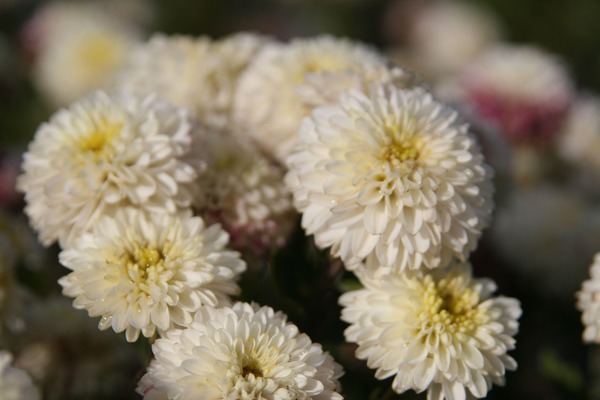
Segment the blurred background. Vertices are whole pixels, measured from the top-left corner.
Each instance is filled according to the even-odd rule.
[[[283,40],[326,33],[368,43],[388,55],[392,61],[412,70],[450,101],[461,102],[454,96],[455,78],[489,46],[499,43],[537,47],[563,68],[571,89],[569,109],[547,136],[545,131],[522,140],[503,134],[503,121],[495,121],[492,137],[482,134],[481,142],[489,162],[496,169],[497,207],[492,227],[486,233],[472,259],[476,275],[494,278],[501,294],[520,298],[524,312],[514,354],[520,369],[507,374],[507,386],[493,388],[488,399],[524,399],[538,396],[548,399],[600,399],[600,346],[582,343],[581,313],[576,309],[576,292],[587,275],[594,253],[600,250],[600,103],[595,97],[600,88],[600,2],[595,0],[469,0],[457,1],[379,0],[110,0],[86,2],[93,10],[91,20],[104,14],[114,25],[111,29],[133,43],[142,43],[153,33],[204,35],[217,39],[239,31],[259,32]],[[83,1],[0,0],[0,236],[0,258],[14,266],[17,281],[43,299],[60,292],[55,280],[65,272],[56,262],[57,248],[42,249],[22,214],[23,199],[13,188],[22,155],[38,126],[57,110],[105,83],[103,74],[118,69],[118,60],[111,65],[96,54],[87,54],[96,70],[78,81],[54,46],[71,40],[79,28],[68,18],[82,19],[63,11]],[[348,372],[342,382],[346,399],[398,399],[425,398],[409,392],[399,397],[389,389],[390,381],[378,382],[363,363],[353,358],[354,347],[344,344],[336,297],[356,282],[306,240],[299,228],[286,247],[276,254],[263,286],[258,287],[248,278],[242,282],[244,300],[253,300],[285,311],[298,326],[333,354]],[[43,346],[50,340],[60,337],[61,362],[70,366],[59,377],[40,372],[38,380],[53,380],[55,387],[46,383],[47,398],[138,398],[131,387],[149,355],[133,349],[134,356],[119,355],[95,366],[97,341],[78,340],[77,346],[68,345],[63,331],[34,336],[18,349],[21,365],[56,363],[57,351]],[[3,303],[1,314],[6,324],[1,343],[11,343],[5,336],[20,330],[10,324],[19,320],[18,311]],[[123,368],[132,379],[106,378],[106,384],[118,389],[100,391],[94,383],[109,369]],[[66,382],[83,375],[82,369],[91,383],[75,388]],[[573,130],[590,133],[583,139],[571,140]]]
[[[280,39],[287,39],[298,36],[309,36],[325,32],[371,43],[382,49],[405,45],[409,39],[410,12],[406,8],[414,8],[429,1],[383,0],[203,0],[196,1],[179,0],[125,0],[121,2],[97,1],[109,8],[121,8],[121,12],[146,35],[156,31],[197,35],[204,34],[216,38],[244,29],[269,34]],[[499,0],[462,0],[488,11],[501,27],[503,37],[510,42],[534,44],[562,57],[568,65],[578,86],[593,90],[600,88],[600,3],[594,0],[572,0],[567,3],[560,0],[537,1]],[[42,101],[31,81],[31,49],[24,48],[23,30],[25,25],[41,7],[47,6],[50,2],[27,0],[0,0],[0,133],[3,143],[22,145],[29,141],[38,123],[52,112]]]

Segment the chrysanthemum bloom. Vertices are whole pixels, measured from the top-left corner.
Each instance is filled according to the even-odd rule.
[[[13,367],[11,364],[13,359],[12,355],[6,351],[0,351],[0,392],[3,400],[36,400],[41,399],[39,391],[28,374],[21,369]]]
[[[496,257],[502,259],[507,268],[522,277],[521,281],[532,282],[531,289],[556,298],[572,299],[573,294],[587,275],[589,261],[598,250],[598,243],[596,239],[600,233],[600,210],[592,206],[569,187],[564,188],[544,185],[529,187],[513,191],[505,203],[497,209],[490,231],[491,247],[496,253]],[[542,279],[544,285],[533,285]]]
[[[478,398],[485,397],[493,384],[504,384],[505,370],[515,370],[518,364],[506,353],[515,347],[514,336],[517,332],[521,309],[518,300],[505,297],[490,297],[497,287],[490,279],[474,279],[471,275],[470,265],[456,263],[446,270],[439,269],[429,273],[396,274],[383,279],[363,279],[364,289],[344,293],[339,300],[343,307],[341,319],[351,324],[345,331],[346,341],[357,343],[356,357],[367,361],[369,367],[377,370],[375,375],[379,380],[395,376],[391,387],[399,394],[411,389],[420,392],[427,390],[429,399],[465,400],[469,393]]]
[[[369,96],[357,91],[346,93],[337,105],[317,108],[303,123],[299,132],[299,140],[293,152],[287,159],[289,170],[286,181],[294,195],[295,206],[302,214],[302,225],[308,234],[313,234],[317,245],[322,248],[332,247],[332,255],[341,257],[348,268],[352,268],[369,255],[366,266],[370,269],[390,268],[396,271],[445,266],[452,257],[465,258],[475,248],[477,240],[490,217],[492,206],[491,170],[484,163],[476,143],[468,131],[468,126],[457,121],[457,113],[420,89],[403,90],[392,87],[374,86]]]
[[[155,358],[151,363],[146,374],[138,384],[138,393],[143,394],[145,399],[191,400],[236,399],[244,400],[263,399],[310,399],[319,400],[342,399],[341,395],[336,392],[339,388],[338,378],[343,374],[342,369],[328,353],[324,352],[319,344],[314,343],[293,324],[288,322],[285,315],[266,306],[259,308],[256,304],[238,303],[231,308],[203,307],[196,316],[195,322],[187,329],[168,331],[164,338],[157,339],[152,347]]]
[[[368,75],[372,70],[385,67],[386,63],[382,55],[366,45],[328,36],[321,36],[314,38],[303,38],[294,40],[288,44],[272,43],[265,46],[241,76],[234,100],[234,120],[262,147],[270,154],[283,161],[290,151],[296,140],[297,132],[301,121],[312,109],[312,105],[304,103],[298,91],[307,81],[307,76],[336,72],[340,74],[348,73],[352,75],[363,76]],[[352,84],[355,80],[351,79],[344,81]],[[322,89],[330,93],[336,89]]]
[[[585,328],[582,336],[584,341],[590,343],[600,343],[600,252],[594,256],[593,262],[589,269],[590,278],[582,283],[581,289],[577,294],[577,309],[582,312],[582,322]]]
[[[22,164],[24,172],[17,180],[18,189],[25,193],[26,206],[25,210],[43,245],[50,245],[58,239],[60,245],[65,247],[81,232],[88,229],[101,214],[113,212],[116,208],[131,205],[152,211],[174,213],[191,205],[193,182],[197,175],[197,167],[194,162],[183,160],[191,147],[195,126],[185,109],[178,109],[152,95],[140,97],[124,93],[109,94],[97,92],[56,113],[50,120],[39,127]]]
[[[27,35],[39,37],[33,67],[34,82],[48,99],[54,104],[61,106],[68,104],[110,83],[118,69],[122,66],[126,57],[142,35],[134,25],[114,17],[104,7],[91,3],[85,4],[56,4],[45,9],[29,24]]]
[[[474,105],[482,116],[496,122],[508,138],[517,143],[534,141],[543,143],[551,141],[556,134],[574,98],[573,84],[565,67],[554,57],[535,47],[502,45],[492,48],[483,54],[471,64],[466,67],[460,79],[466,101]]]
[[[229,120],[233,99],[239,76],[260,49],[269,39],[263,36],[249,33],[239,33],[215,41],[204,37],[154,35],[148,42],[137,47],[128,59],[124,68],[118,75],[115,86],[122,89],[145,93],[155,92],[179,106],[187,107],[204,123],[214,127],[221,127]]]
[[[145,214],[137,209],[127,208],[117,211],[115,217],[103,217],[94,226],[91,232],[83,234],[74,242],[72,247],[59,253],[60,263],[73,271],[59,280],[65,295],[75,298],[73,304],[75,308],[86,309],[91,317],[102,316],[98,328],[105,329],[112,327],[115,332],[126,331],[127,341],[136,341],[141,331],[145,337],[152,337],[157,329],[160,335],[169,328],[187,326],[192,320],[192,315],[203,305],[219,306],[229,304],[229,296],[240,292],[235,279],[245,270],[245,264],[239,257],[238,253],[226,249],[228,235],[217,224],[206,228],[202,219],[185,213],[174,216],[163,214]]]
[[[268,158],[252,143],[241,137],[232,135],[226,131],[217,133],[211,132],[198,138],[198,151],[195,155],[206,163],[206,170],[199,175],[197,182],[199,189],[194,204],[201,216],[209,223],[219,222],[230,235],[232,248],[242,252],[247,260],[247,256],[262,256],[267,252],[284,245],[295,224],[297,214],[292,204],[291,194],[283,182],[285,171],[281,166]]]

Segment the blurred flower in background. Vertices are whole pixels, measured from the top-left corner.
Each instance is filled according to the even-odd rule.
[[[42,94],[55,106],[64,106],[91,92],[108,84],[112,79],[117,70],[121,68],[126,57],[134,45],[142,36],[141,27],[136,26],[136,22],[108,3],[87,1],[85,2],[51,2],[46,6],[39,8],[27,23],[22,34],[24,50],[31,56],[34,82]]]
[[[600,210],[569,189],[551,186],[529,187],[513,191],[502,207],[498,209],[490,232],[497,257],[504,259],[506,268],[512,269],[529,283],[543,280],[544,284],[533,286],[531,290],[537,290],[550,296],[560,296],[566,299],[571,299],[582,281],[587,275],[587,268],[597,249],[597,244],[594,239],[600,231]]]
[[[206,36],[196,37],[180,35],[170,37],[160,34],[155,34],[145,43],[138,45],[127,59],[124,66],[117,76],[114,86],[119,89],[145,94],[156,93],[178,105],[187,108],[205,124],[214,128],[220,128],[230,123],[234,96],[239,78],[250,62],[263,46],[272,41],[266,37],[249,33],[238,33],[216,41]]]
[[[276,43],[267,46],[260,52],[249,66],[240,79],[239,87],[234,100],[234,118],[237,124],[269,154],[284,163],[285,157],[289,155],[296,140],[298,127],[302,118],[310,112],[311,108],[304,105],[302,97],[298,93],[298,87],[306,82],[311,76],[328,73],[332,76],[339,71],[349,71],[359,76],[367,76],[374,70],[385,66],[385,60],[377,51],[364,44],[327,36],[321,36],[314,38],[295,39],[288,44]]]
[[[262,264],[262,259],[286,244],[296,222],[296,214],[293,208],[291,193],[284,184],[283,177],[285,172],[282,166],[264,154],[256,145],[241,134],[228,131],[221,132],[207,132],[197,140],[197,157],[206,163],[206,167],[197,180],[197,184],[202,188],[194,200],[194,206],[202,217],[210,223],[220,223],[230,235],[231,247],[241,252],[251,268],[257,263]]]

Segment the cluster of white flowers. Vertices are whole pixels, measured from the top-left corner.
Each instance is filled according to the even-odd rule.
[[[285,76],[295,89],[291,103],[298,116],[285,122],[279,115],[293,115],[282,108],[274,115],[268,108],[245,101],[245,107],[255,112],[261,129],[259,143],[278,158],[284,158],[288,169],[285,180],[293,195],[295,207],[302,213],[302,226],[320,248],[331,249],[332,256],[339,256],[347,268],[355,271],[365,289],[347,293],[340,298],[343,319],[352,324],[345,332],[346,341],[358,343],[357,357],[367,359],[369,367],[377,369],[376,378],[383,379],[396,374],[392,388],[400,394],[408,389],[428,391],[433,398],[463,399],[466,391],[483,398],[493,383],[503,384],[505,370],[516,368],[516,362],[506,353],[513,348],[521,311],[517,299],[490,298],[494,286],[491,282],[474,280],[469,267],[452,267],[457,261],[464,262],[475,248],[482,231],[489,223],[493,204],[492,171],[485,163],[474,136],[455,110],[438,100],[424,88],[415,85],[409,74],[377,65],[360,69],[335,65],[313,67],[317,72],[304,71],[304,79],[290,79],[288,74],[311,60],[310,53],[292,67],[284,68],[281,54],[303,54],[291,45],[289,49],[267,51],[270,68],[255,62],[241,79],[241,88],[257,76]],[[283,137],[285,123],[293,126],[296,133]],[[271,128],[277,122],[276,138],[263,130]],[[304,117],[299,123],[301,106],[304,105]],[[325,48],[333,43],[324,41],[321,45]]]
[[[435,398],[462,399],[467,391],[482,398],[494,384],[503,384],[505,371],[515,369],[517,363],[506,353],[513,349],[520,311],[518,300],[491,296],[496,287],[491,281],[473,279],[468,259],[491,218],[493,203],[492,170],[485,163],[476,138],[458,112],[421,87],[413,74],[390,64],[380,52],[361,43],[325,36],[283,42],[257,35],[243,33],[217,40],[206,37],[154,35],[131,54],[109,90],[96,92],[57,112],[47,123],[41,125],[25,156],[17,187],[25,194],[26,212],[42,243],[60,245],[59,262],[71,271],[59,280],[64,295],[73,298],[73,306],[101,319],[97,327],[125,333],[126,341],[135,342],[141,335],[152,339],[154,358],[137,389],[146,399],[341,399],[339,378],[344,372],[332,357],[274,309],[231,300],[241,292],[237,282],[247,267],[236,250],[263,255],[284,244],[295,223],[295,210],[302,214],[301,225],[320,249],[330,249],[366,287],[341,296],[342,319],[352,325],[345,331],[346,341],[358,343],[357,358],[366,359],[380,380],[396,374],[392,389],[399,393],[409,389],[428,392]]]

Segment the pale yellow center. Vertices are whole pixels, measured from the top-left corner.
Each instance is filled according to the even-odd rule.
[[[242,376],[245,378],[251,374],[255,377],[263,377],[263,372],[259,362],[255,359],[250,357],[245,357],[242,363]]]
[[[164,249],[159,249],[155,247],[144,244],[146,245],[136,246],[131,253],[130,251],[123,256],[123,265],[127,268],[130,279],[135,282],[140,283],[144,283],[148,281],[156,281],[161,273],[166,269],[165,260]]]
[[[280,350],[276,346],[268,345],[268,338],[261,334],[258,338],[248,338],[245,342],[243,346],[236,346],[237,356],[239,369],[238,373],[246,380],[251,374],[256,378],[266,378],[271,374],[271,370],[277,366],[277,361],[280,356]]]
[[[123,123],[115,123],[102,119],[96,122],[93,130],[79,140],[77,149],[86,154],[91,154],[96,162],[110,159],[112,153],[110,145],[114,139],[121,131],[123,127]]]
[[[384,149],[381,159],[389,163],[392,168],[397,168],[404,164],[408,163],[412,161],[417,162],[422,154],[424,143],[421,137],[415,134],[415,123],[414,118],[409,118],[400,123],[396,123],[390,124],[385,127],[385,134],[390,138],[390,142]]]
[[[436,283],[429,274],[422,281],[424,291],[422,296],[423,304],[423,308],[419,316],[420,320],[430,326],[441,328],[445,331],[451,333],[457,332],[466,333],[474,331],[478,326],[484,322],[485,316],[482,311],[477,308],[480,301],[479,293],[471,287],[463,287],[460,276],[445,278]]]

